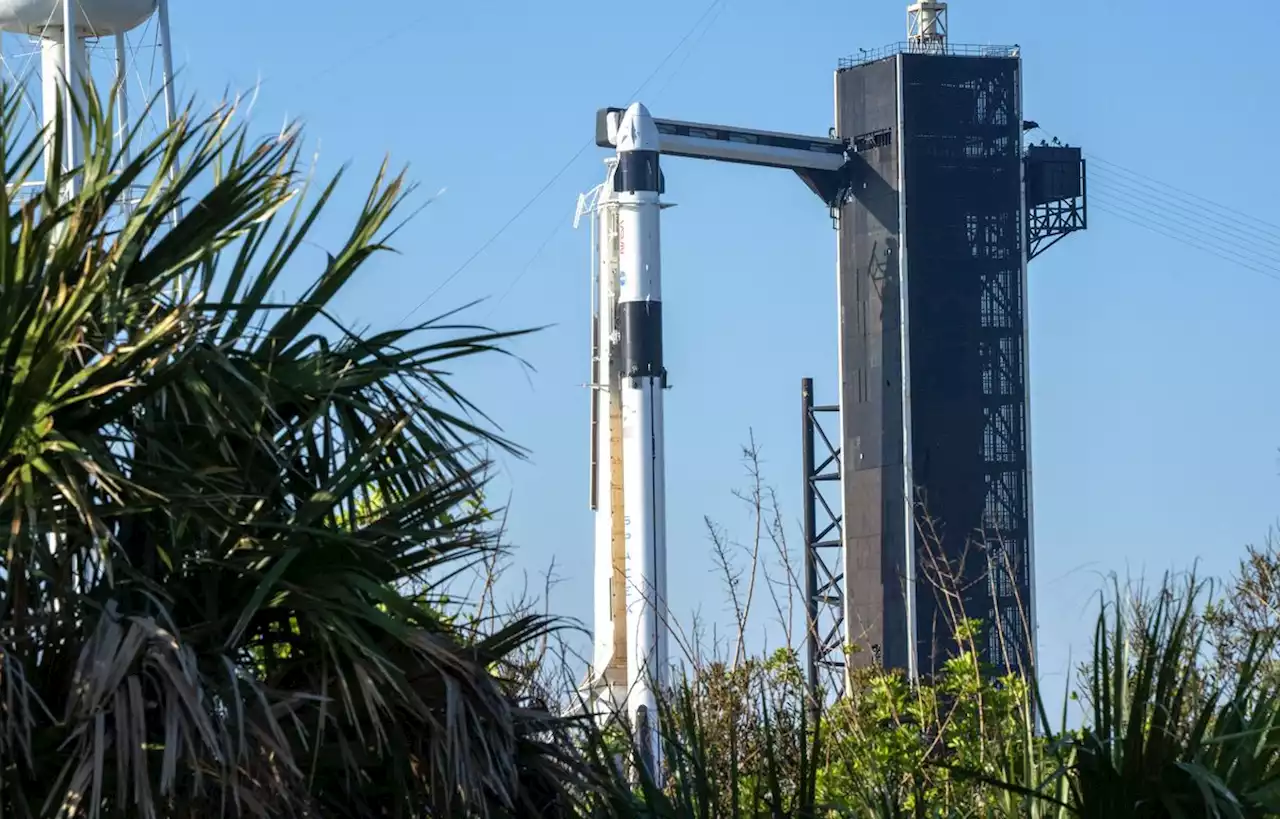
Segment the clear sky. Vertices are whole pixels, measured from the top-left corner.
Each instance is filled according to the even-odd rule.
[[[1274,101],[1274,53],[1241,30],[1239,10],[1227,4],[1167,2],[955,0],[950,10],[953,42],[1022,45],[1026,78],[1025,115],[1091,155],[1092,225],[1032,264],[1030,281],[1032,416],[1040,640],[1046,672],[1086,650],[1094,595],[1107,572],[1155,575],[1169,567],[1228,571],[1246,543],[1260,541],[1280,509],[1280,386],[1273,361],[1280,342],[1280,271],[1262,275],[1222,258],[1256,243],[1263,267],[1280,268],[1280,228],[1266,229],[1248,217],[1280,225],[1275,164],[1267,157],[1280,121]],[[528,204],[522,215],[416,314],[419,319],[489,296],[471,315],[502,328],[551,325],[515,348],[533,370],[496,358],[463,366],[458,382],[532,455],[528,463],[507,463],[494,492],[510,494],[510,534],[518,565],[535,577],[555,558],[561,578],[552,605],[560,614],[590,618],[592,518],[587,506],[588,235],[569,226],[577,194],[600,181],[603,152],[592,145],[551,181],[591,136],[597,107],[624,104],[707,9],[709,0],[424,3],[419,0],[383,0],[369,7],[334,0],[171,2],[182,93],[210,97],[262,83],[253,118],[265,130],[300,115],[327,171],[351,160],[353,173],[339,207],[354,208],[383,153],[409,165],[425,194],[447,189],[397,240],[402,256],[381,258],[340,304],[347,320],[382,328],[400,321]],[[799,379],[814,376],[820,402],[836,399],[834,233],[824,208],[798,180],[784,172],[675,159],[666,165],[671,208],[664,215],[664,308],[672,389],[667,395],[670,584],[674,612],[730,620],[702,519],[708,515],[745,540],[750,520],[730,491],[745,484],[739,449],[753,431],[799,544]],[[835,3],[723,0],[639,96],[658,115],[822,135],[833,124],[832,75],[838,58],[904,38],[905,0]],[[1235,209],[1217,215],[1123,168]],[[1157,224],[1197,249],[1135,224]],[[335,219],[320,244],[340,242]]]

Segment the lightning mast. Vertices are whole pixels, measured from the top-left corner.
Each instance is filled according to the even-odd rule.
[[[947,38],[947,3],[934,0],[919,0],[908,7],[907,39],[912,50],[918,52],[928,52],[945,53]]]

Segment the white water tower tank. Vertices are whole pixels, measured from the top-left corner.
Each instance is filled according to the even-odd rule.
[[[80,38],[124,33],[144,23],[156,10],[157,0],[75,0],[73,7],[76,19],[75,27]],[[0,0],[0,31],[4,31],[41,36],[48,31],[62,29],[64,10],[62,0]]]

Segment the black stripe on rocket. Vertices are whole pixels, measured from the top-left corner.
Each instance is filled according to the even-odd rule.
[[[655,151],[636,150],[618,153],[618,164],[613,177],[614,192],[656,192],[660,194],[665,193],[665,180],[660,168],[659,153]]]
[[[664,386],[666,385],[666,372],[663,360],[662,307],[661,301],[631,301],[618,304],[621,346],[622,377],[634,380],[642,378],[661,378]]]

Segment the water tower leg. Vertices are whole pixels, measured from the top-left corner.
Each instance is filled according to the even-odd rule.
[[[123,164],[127,165],[131,159],[131,147],[128,141],[129,127],[127,44],[123,33],[114,34],[116,53],[116,69],[115,80],[117,99],[117,144],[122,156]]]
[[[78,124],[72,105],[72,97],[79,104],[83,104],[83,90],[81,84],[85,75],[86,55],[84,40],[72,36],[69,49],[63,32],[51,30],[45,33],[42,42],[42,123],[45,128],[45,161],[47,178],[52,178],[54,147],[52,143],[56,130],[59,107],[64,109],[65,125],[62,132],[63,137],[61,171],[74,167],[79,163],[80,138]],[[74,185],[74,180],[68,180],[68,186]]]
[[[157,0],[157,18],[161,49],[166,121],[166,126],[172,126],[176,116],[176,96],[174,86],[173,58],[168,0]],[[176,203],[173,214],[175,224],[182,218],[183,214],[181,203]],[[176,177],[172,168],[170,174],[170,182],[174,181]]]

